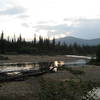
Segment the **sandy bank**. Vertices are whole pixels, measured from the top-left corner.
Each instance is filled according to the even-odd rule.
[[[74,60],[77,58],[68,57],[60,55],[54,56],[40,56],[26,55],[2,55],[2,56],[10,58],[7,60],[0,60],[0,63],[13,63],[20,62],[18,63],[23,62],[38,62],[42,61],[40,62],[45,61],[43,62],[48,61],[53,61],[58,60],[65,61],[65,62]]]

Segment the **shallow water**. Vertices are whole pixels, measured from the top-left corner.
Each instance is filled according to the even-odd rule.
[[[16,71],[27,70],[25,71],[29,70],[33,70],[31,69],[38,70],[39,68],[38,63],[37,65],[35,64],[36,65],[32,64],[28,64],[26,63],[24,64],[13,64],[0,66],[0,72],[5,72],[12,71]]]
[[[97,95],[96,99],[100,99],[100,87],[98,87],[95,91],[96,95]]]
[[[78,59],[78,60],[67,62],[65,62],[65,65],[81,65],[79,66],[83,65],[86,65],[87,64],[89,60],[83,59]]]
[[[16,63],[10,63],[8,64],[4,63],[6,64],[1,64],[0,67],[0,72],[6,72],[11,71],[15,71],[28,70],[32,70],[30,69],[35,70],[39,70],[39,64],[37,63],[33,63],[29,62],[31,63],[26,62],[22,64]],[[68,62],[64,62],[65,65],[68,66],[66,65],[71,66],[72,65],[76,66],[79,65],[77,66],[87,65],[85,64],[89,61],[85,59],[79,59],[77,60]]]
[[[95,98],[92,100],[100,100],[100,87],[99,87],[92,89],[92,93],[91,91],[88,92],[89,96]]]

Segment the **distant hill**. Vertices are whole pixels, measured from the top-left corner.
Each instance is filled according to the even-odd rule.
[[[65,43],[64,42],[69,45],[72,44],[76,43],[80,45],[92,45],[90,46],[95,45],[99,45],[100,43],[100,38],[87,40],[88,39],[82,39],[74,37],[66,37],[57,39],[56,38],[56,42],[60,41],[61,43]]]

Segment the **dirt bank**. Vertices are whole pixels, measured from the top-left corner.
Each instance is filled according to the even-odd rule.
[[[77,76],[68,71],[64,70],[63,71],[59,71],[56,73],[48,73],[38,77],[30,77],[26,80],[22,81],[16,81],[8,82],[0,83],[0,100],[38,100],[39,94],[40,85],[39,80],[40,77],[51,80],[58,81],[67,81],[71,79],[75,79],[73,80],[78,81],[79,77],[80,78],[84,81],[88,81],[91,80],[96,82],[100,82],[100,68],[99,66],[95,66],[87,65],[89,66],[80,67],[76,66],[72,68],[76,70],[81,70],[85,72],[84,74],[80,75]]]
[[[0,90],[0,100],[38,100],[39,85],[38,79],[34,77],[32,77],[24,81],[16,81],[10,82],[0,83],[0,87],[1,85]]]
[[[0,60],[0,63],[13,63],[20,62],[18,63],[23,62],[34,62],[47,61],[55,61],[56,60],[67,61],[65,62],[74,60],[77,58],[68,57],[60,55],[54,56],[40,56],[26,55],[3,55],[1,56],[8,57],[8,60]]]

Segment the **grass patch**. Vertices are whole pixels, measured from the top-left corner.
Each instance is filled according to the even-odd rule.
[[[63,82],[48,80],[41,78],[40,81],[40,87],[39,100],[94,100],[94,96],[88,96],[88,91],[91,91],[91,93],[93,92],[92,89],[94,88],[94,84],[90,81],[86,82],[81,81],[79,82],[75,82],[71,80],[69,81]]]
[[[88,64],[96,65],[100,65],[100,61],[98,61],[95,59],[91,59],[89,63]]]
[[[68,71],[73,74],[76,75],[81,75],[85,73],[85,72],[81,70],[77,70],[70,67],[62,66],[64,67],[60,67],[59,70],[64,70]]]

